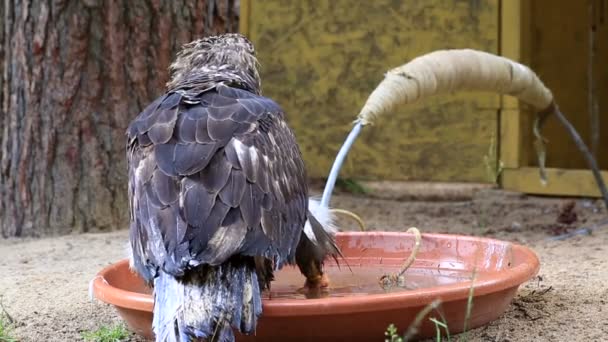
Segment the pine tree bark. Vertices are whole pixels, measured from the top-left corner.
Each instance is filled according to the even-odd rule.
[[[126,228],[128,217],[126,165],[125,160],[125,131],[128,124],[148,103],[163,92],[168,76],[168,67],[175,53],[182,44],[205,35],[237,30],[238,24],[238,0],[106,0],[2,0],[0,5],[0,229],[2,236],[37,236],[75,232],[104,231]]]

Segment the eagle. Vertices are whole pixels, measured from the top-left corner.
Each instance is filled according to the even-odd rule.
[[[154,298],[153,330],[157,341],[235,341],[234,330],[250,335],[255,332],[257,321],[262,312],[262,292],[270,288],[274,273],[286,265],[297,265],[305,278],[305,288],[318,289],[329,285],[322,265],[326,257],[341,255],[334,241],[335,229],[330,211],[309,196],[305,166],[293,132],[287,124],[285,113],[275,101],[261,95],[261,84],[254,46],[244,35],[231,33],[199,39],[184,45],[170,68],[171,76],[166,92],[146,107],[127,127],[128,192],[130,212],[129,244],[130,266],[153,290]]]

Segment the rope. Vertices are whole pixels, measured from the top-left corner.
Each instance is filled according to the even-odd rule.
[[[405,285],[405,280],[403,276],[406,270],[410,268],[414,261],[419,251],[421,244],[421,235],[419,230],[415,227],[411,227],[405,232],[414,234],[415,240],[414,248],[409,256],[405,261],[402,266],[399,273],[386,274],[381,277],[379,281],[380,285],[385,289],[397,286],[402,287]]]
[[[354,219],[359,225],[361,231],[366,231],[366,227],[364,222],[361,218],[361,217],[354,213],[350,211],[342,209],[337,209],[334,208],[330,209],[330,213],[340,214],[347,217]]]
[[[539,111],[547,108],[553,102],[553,96],[531,69],[507,58],[476,50],[465,49],[463,50],[440,50],[416,58],[406,64],[391,70],[386,74],[384,79],[372,93],[363,107],[358,117],[364,125],[373,123],[377,116],[391,111],[399,105],[412,103],[424,98],[441,93],[465,90],[493,91],[498,93],[512,95],[533,106]]]
[[[372,124],[381,115],[392,111],[399,105],[411,103],[436,94],[463,90],[495,91],[499,93],[512,95],[533,106],[539,111],[543,111],[550,107],[553,101],[553,96],[531,69],[507,58],[476,50],[464,49],[462,50],[440,50],[418,57],[407,63],[387,72],[384,79],[370,95],[360,112],[353,128],[340,150],[333,164],[324,190],[321,205],[328,207],[335,184],[344,161],[351,147],[364,125]],[[539,157],[541,164],[541,181],[546,182],[544,175],[544,144],[539,132],[535,131]]]

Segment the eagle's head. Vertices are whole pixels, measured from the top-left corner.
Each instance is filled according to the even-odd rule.
[[[230,33],[207,37],[185,44],[170,67],[172,78],[167,85],[170,90],[187,85],[195,85],[204,86],[209,83],[228,82],[235,86],[243,87],[258,94],[260,93],[261,85],[258,69],[258,64],[253,44],[243,35],[236,33]]]

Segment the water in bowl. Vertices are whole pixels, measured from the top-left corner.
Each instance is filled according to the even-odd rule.
[[[330,287],[322,291],[306,291],[302,289],[305,279],[298,269],[293,267],[285,267],[275,274],[276,278],[271,285],[271,290],[264,294],[265,299],[303,299],[333,297],[360,296],[405,291],[470,281],[472,275],[467,271],[459,271],[424,268],[410,268],[405,274],[405,286],[385,289],[379,283],[379,279],[385,274],[399,272],[398,266],[377,265],[368,265],[345,267],[339,268],[333,265],[325,268],[329,277]]]

